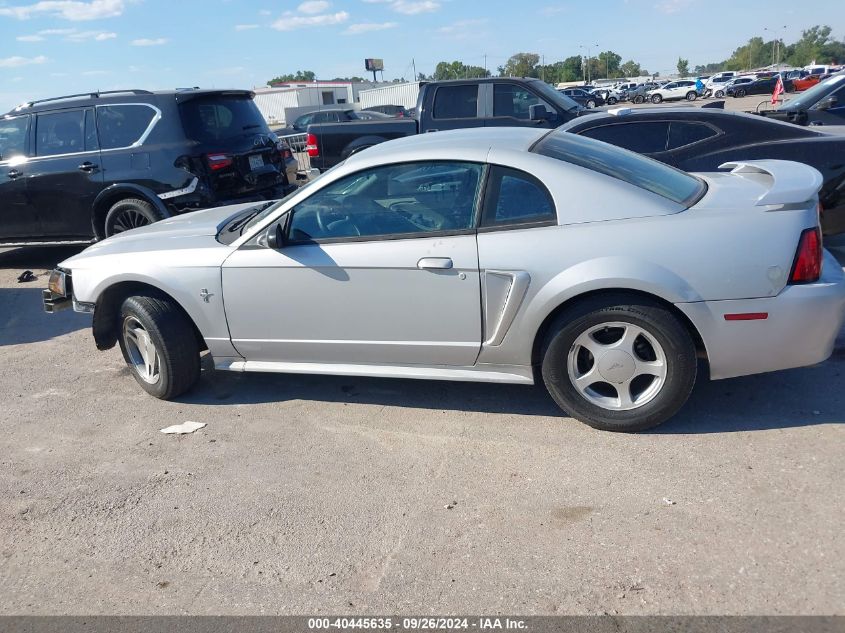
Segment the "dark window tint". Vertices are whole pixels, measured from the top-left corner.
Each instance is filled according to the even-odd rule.
[[[20,156],[25,155],[29,130],[29,116],[22,116],[11,118],[0,118],[0,161],[4,161],[16,156]]]
[[[315,240],[423,234],[458,231],[472,228],[474,221],[474,211],[483,166],[477,164],[439,161],[385,166],[366,170],[342,179],[322,189],[295,207],[289,231],[291,241],[298,242]]]
[[[266,134],[270,133],[265,120],[252,100],[247,97],[219,95],[219,96],[196,98],[188,100],[180,105],[181,118],[188,138],[204,144],[217,143],[223,140],[235,139],[245,136],[253,136],[260,133]]]
[[[437,89],[435,96],[433,115],[435,119],[477,118],[478,85],[456,85],[454,86],[444,86]]]
[[[36,155],[41,156],[47,156],[63,154],[76,153],[84,151],[84,110],[79,110],[39,114],[37,120]]]
[[[553,111],[551,107],[546,105],[540,98],[533,93],[527,90],[513,84],[495,84],[494,89],[494,116],[498,117],[503,116],[526,120],[530,119],[529,112],[530,105],[545,104],[547,111]]]
[[[631,122],[629,123],[616,123],[584,130],[578,134],[602,141],[639,153],[647,154],[661,152],[666,150],[669,127],[669,122]]]
[[[498,166],[493,166],[488,182],[482,226],[498,226],[544,222],[553,222],[557,219],[554,204],[548,191],[537,178],[526,173]]]
[[[671,150],[680,148],[712,137],[718,134],[717,130],[703,123],[685,122],[671,122],[669,130],[668,150]]]
[[[97,107],[97,126],[102,149],[112,149],[129,147],[139,141],[150,125],[157,112],[145,105],[115,105]]]
[[[704,183],[695,177],[657,161],[623,149],[564,132],[553,132],[545,137],[532,148],[533,152],[573,164],[620,180],[666,198],[676,203],[688,206],[700,197],[706,189]]]
[[[85,120],[84,124],[85,134],[85,151],[95,151],[99,149],[99,144],[95,119],[95,114],[93,109],[87,109],[85,112]]]

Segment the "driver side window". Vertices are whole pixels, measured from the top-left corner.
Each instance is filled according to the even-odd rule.
[[[433,161],[383,166],[365,170],[341,179],[322,189],[295,207],[289,228],[289,242],[296,243],[331,240],[402,236],[407,235],[411,237],[472,229],[483,168],[480,164],[459,162]]]

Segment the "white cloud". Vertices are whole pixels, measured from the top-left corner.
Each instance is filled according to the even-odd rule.
[[[87,76],[99,76],[111,74],[111,71],[103,70],[89,70],[82,72],[82,75]]]
[[[386,22],[382,23],[361,23],[351,24],[344,32],[345,34],[354,35],[367,33],[377,31],[385,30],[397,27],[399,23],[393,22]]]
[[[40,35],[24,35],[16,37],[16,40],[22,42],[39,42],[44,41],[44,37]]]
[[[310,16],[284,16],[273,23],[272,28],[281,31],[290,31],[305,27],[324,26],[339,24],[346,22],[349,18],[349,13],[342,11],[333,14],[329,14]]]
[[[42,15],[60,18],[72,21],[86,21],[119,16],[123,13],[125,6],[125,0],[92,0],[88,2],[81,0],[42,0],[33,4],[10,7],[6,6],[0,7],[0,16],[10,16],[22,20]]]
[[[141,38],[130,41],[132,46],[146,47],[153,46],[158,46],[166,44],[168,40],[165,38],[157,38],[153,39],[145,38]]]
[[[6,58],[0,58],[0,68],[14,68],[29,65],[38,64],[42,64],[49,60],[44,55],[30,58],[19,56],[14,56]]]
[[[117,38],[117,34],[113,32],[89,31],[83,31],[81,32],[75,32],[68,35],[66,39],[70,41],[79,42],[92,40],[97,41],[104,41]]]
[[[559,14],[564,12],[568,9],[564,6],[557,6],[553,5],[551,6],[547,6],[543,8],[539,11],[540,14],[546,16],[551,16]]]
[[[307,14],[320,14],[330,9],[331,3],[325,0],[307,0],[299,5],[298,10],[299,12]]]
[[[239,24],[234,27],[236,31],[243,31],[255,29],[259,28],[259,24]]]
[[[437,11],[441,7],[441,2],[436,0],[363,0],[364,2],[372,4],[389,4],[390,8],[395,12],[407,15],[414,15],[422,13]]]
[[[432,0],[413,1],[407,0],[397,0],[391,4],[391,8],[395,11],[407,15],[414,15],[422,13],[437,11],[440,7],[440,3],[436,1]]]

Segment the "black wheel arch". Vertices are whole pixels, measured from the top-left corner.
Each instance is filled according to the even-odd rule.
[[[169,301],[178,307],[193,328],[201,351],[207,349],[204,339],[195,322],[177,300],[161,289],[148,283],[133,281],[124,281],[112,285],[102,292],[96,301],[93,319],[92,329],[97,349],[103,351],[110,349],[116,345],[119,332],[119,318],[121,306],[126,298],[132,296],[148,296]]]
[[[345,147],[341,153],[341,156],[344,160],[353,154],[378,144],[386,142],[390,139],[376,135],[369,135],[354,140]]]
[[[665,308],[676,317],[687,330],[693,340],[698,358],[704,361],[706,374],[709,375],[709,361],[705,345],[701,336],[696,327],[683,312],[670,302],[658,296],[643,291],[621,288],[610,288],[590,291],[571,298],[562,303],[549,313],[544,320],[535,335],[531,356],[531,361],[535,371],[535,382],[539,377],[539,369],[542,362],[543,350],[547,335],[558,319],[560,315],[578,305],[589,302],[599,304],[617,303],[621,304],[639,301]]]
[[[146,187],[132,183],[116,183],[107,187],[98,194],[93,203],[92,224],[94,234],[98,240],[105,238],[105,220],[109,210],[114,204],[123,199],[130,198],[139,198],[148,202],[165,218],[172,217],[172,213],[154,191]]]

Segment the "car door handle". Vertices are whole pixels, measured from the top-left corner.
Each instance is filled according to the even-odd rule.
[[[78,170],[89,173],[96,171],[99,167],[95,164],[87,161],[78,166]]]
[[[418,269],[425,270],[447,270],[453,268],[453,262],[451,258],[444,258],[430,257],[420,259],[417,264]]]
[[[22,172],[19,171],[15,169],[11,169],[7,174],[8,178],[12,179],[16,179],[23,175]]]

